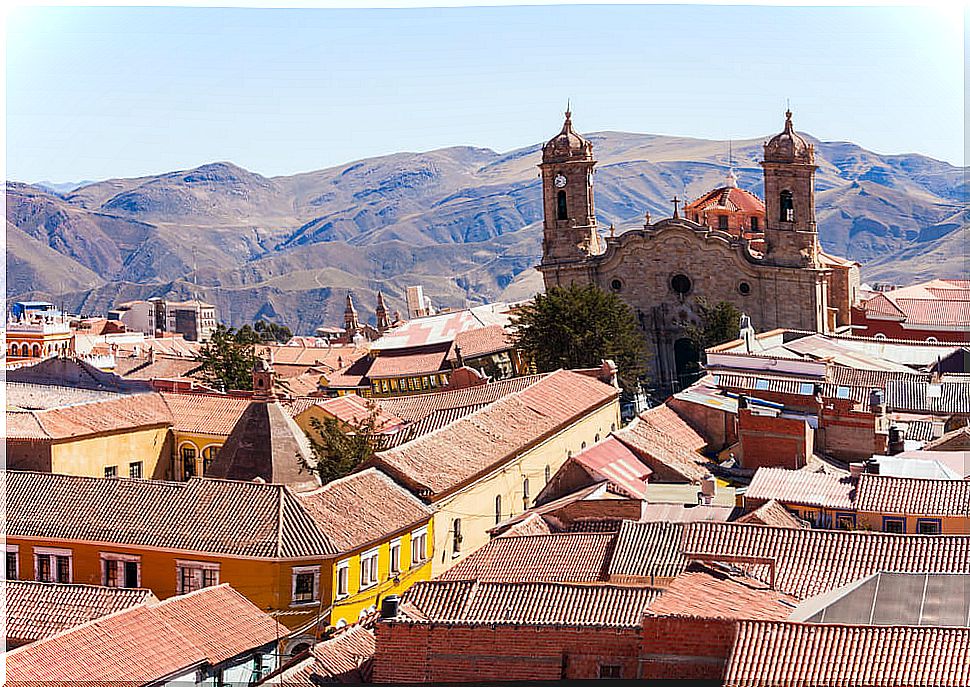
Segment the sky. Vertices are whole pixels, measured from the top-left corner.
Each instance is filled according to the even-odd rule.
[[[19,7],[6,16],[6,177],[13,180],[65,182],[156,174],[225,159],[267,176],[293,174],[383,154],[464,145],[507,151],[545,141],[558,131],[569,98],[575,126],[582,132],[610,130],[724,139],[759,138],[780,130],[788,101],[797,129],[823,140],[848,140],[879,153],[921,153],[956,164],[964,160],[964,19],[959,8],[654,5],[550,5],[391,9],[290,9],[171,7]]]

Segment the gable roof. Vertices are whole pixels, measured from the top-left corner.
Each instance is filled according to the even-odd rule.
[[[452,624],[596,626],[622,628],[639,628],[644,610],[659,594],[658,590],[647,587],[625,587],[601,584],[590,585],[535,582],[519,583],[496,583],[469,581],[435,581],[418,581],[405,595],[401,607],[404,621]]]
[[[879,571],[970,573],[970,535],[933,535],[893,534],[863,531],[796,529],[732,523],[702,523],[685,524],[682,548],[685,555],[690,559],[734,562],[743,566],[753,566],[752,573],[769,577],[773,566],[775,588],[802,599],[837,587]]]
[[[433,512],[413,495],[398,485],[386,475],[373,468],[365,470],[331,482],[314,491],[301,493],[297,497],[300,503],[317,523],[319,527],[340,551],[355,549],[380,540],[391,534],[427,522]]]
[[[290,632],[226,584],[222,584],[149,605],[139,605],[95,620],[6,653],[6,676],[8,685],[29,685],[47,681],[78,683],[95,681],[141,684],[176,675],[201,664],[216,665],[233,657],[274,642]]]
[[[367,420],[372,412],[368,399],[352,394],[328,398],[301,398],[286,406],[294,417],[298,417],[315,407],[323,411],[327,414],[345,424],[355,426]],[[402,423],[401,419],[388,412],[379,405],[375,403],[376,417],[376,427],[379,431]]]
[[[250,399],[198,393],[181,393],[161,392],[161,396],[171,413],[174,430],[180,432],[211,435],[228,436],[232,431],[250,403]]]
[[[859,512],[891,513],[913,515],[970,518],[970,481],[959,479],[930,479],[902,477],[864,473],[860,475],[855,506]]]
[[[655,578],[672,578],[685,570],[687,561],[682,552],[682,541],[685,524],[680,523],[654,522],[635,522],[626,520],[621,522],[613,554],[607,568],[608,579],[613,580],[633,579],[644,580]]]
[[[338,547],[323,533],[292,492],[283,486],[195,477],[187,482],[173,482],[120,478],[99,478],[28,472],[6,471],[1,474],[6,506],[6,532],[8,537],[93,541],[245,557],[274,558],[328,556],[338,553]]]
[[[700,482],[711,473],[702,465],[707,461],[698,451],[706,446],[706,441],[684,421],[668,406],[662,405],[646,411],[636,418],[626,427],[614,433],[615,437],[633,450],[655,474],[658,481]]]
[[[357,684],[371,681],[374,654],[376,650],[376,642],[373,630],[357,624],[338,632],[333,638],[314,644],[310,649],[306,659],[294,666],[284,669],[261,684],[282,684],[288,687],[317,687],[324,682],[351,683]]]
[[[605,567],[613,550],[614,533],[555,533],[547,534],[496,537],[438,577],[442,580],[477,580],[485,582],[594,582],[603,580]]]
[[[6,371],[6,381],[71,387],[90,390],[112,391],[119,393],[145,392],[151,390],[150,382],[140,380],[127,380],[113,373],[104,371],[77,357],[67,357],[56,356],[43,359],[28,365],[22,365]]]
[[[114,588],[94,585],[52,583],[29,581],[7,580],[4,584],[6,603],[6,636],[8,642],[24,643],[32,642],[118,611],[123,609],[157,600],[149,589]]]
[[[278,401],[252,401],[244,411],[207,471],[207,475],[212,477],[248,481],[259,478],[269,483],[286,485],[298,491],[312,490],[320,486],[320,480],[316,473],[304,468],[304,463],[314,465],[316,460],[309,440],[304,432]]]
[[[773,687],[777,685],[839,685],[843,687],[895,687],[899,685],[924,686],[970,684],[970,630],[959,628],[850,626],[757,621],[741,621],[728,662],[724,683],[725,687]]]
[[[577,454],[568,460],[581,466],[593,477],[610,482],[631,498],[646,499],[646,483],[653,471],[639,460],[641,459],[622,442],[612,435]]]
[[[769,501],[774,500],[784,503],[847,510],[853,509],[855,493],[856,480],[848,475],[841,475],[805,470],[790,470],[779,468],[762,467],[757,469],[745,493],[745,500],[760,501]]]
[[[41,410],[8,410],[6,414],[8,424],[7,439],[37,439],[62,440],[103,433],[120,432],[142,428],[172,425],[172,417],[168,407],[157,393],[140,393],[136,394],[116,394],[111,397]]]
[[[570,425],[592,411],[616,399],[618,392],[616,388],[575,372],[560,370],[544,377],[531,386],[503,398],[434,432],[422,436],[401,446],[378,453],[375,460],[427,495],[439,495],[468,482],[477,476],[506,462],[546,437]]]
[[[378,404],[388,412],[409,422],[415,422],[437,411],[488,404],[508,395],[522,390],[538,382],[544,375],[521,376],[461,389],[377,399]]]
[[[809,523],[798,518],[788,511],[777,500],[770,500],[754,510],[739,517],[735,522],[768,526],[796,528],[810,527]]]

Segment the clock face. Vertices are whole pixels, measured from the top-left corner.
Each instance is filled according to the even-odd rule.
[[[562,188],[566,186],[567,180],[565,176],[559,173],[554,179],[554,185],[558,188]]]

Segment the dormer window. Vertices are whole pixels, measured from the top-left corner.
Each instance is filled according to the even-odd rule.
[[[780,208],[780,221],[785,222],[794,222],[794,205],[792,192],[788,190],[785,190],[780,193],[780,198],[779,202]]]

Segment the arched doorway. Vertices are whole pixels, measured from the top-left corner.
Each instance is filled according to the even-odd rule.
[[[676,374],[679,388],[685,388],[694,382],[703,374],[701,369],[699,352],[693,341],[688,338],[684,337],[674,341],[674,355]]]

